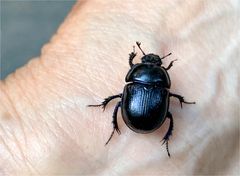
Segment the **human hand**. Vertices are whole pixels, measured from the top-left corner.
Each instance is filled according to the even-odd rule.
[[[179,2],[149,1],[145,2],[113,1],[109,2],[95,0],[78,2],[58,31],[48,44],[44,46],[40,57],[32,60],[25,66],[9,76],[1,85],[0,112],[1,126],[0,130],[1,144],[0,150],[1,164],[0,171],[2,175],[7,174],[25,175],[29,174],[46,175],[60,174],[67,175],[79,174],[92,175],[153,175],[234,174],[238,173],[239,156],[238,121],[239,112],[238,108],[239,86],[239,63],[237,59],[239,55],[239,26],[236,22],[238,5],[217,1],[201,2]],[[184,105],[182,110],[176,100],[171,100],[170,107],[174,120],[174,130],[169,142],[169,146],[172,157],[168,158],[164,147],[160,142],[169,126],[167,120],[159,130],[149,134],[136,134],[126,127],[119,112],[118,120],[121,136],[115,134],[108,145],[104,146],[112,130],[112,114],[115,103],[110,103],[104,113],[99,109],[87,108],[85,105],[99,103],[107,96],[121,93],[125,84],[124,77],[129,69],[128,56],[135,41],[141,41],[145,53],[155,53],[161,56],[173,51],[172,56],[164,60],[164,65],[168,65],[171,60],[178,59],[169,72],[172,82],[171,92],[182,94],[188,101],[195,100],[197,105]],[[135,62],[139,62],[140,51]]]

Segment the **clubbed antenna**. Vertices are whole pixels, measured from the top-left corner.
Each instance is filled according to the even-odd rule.
[[[144,55],[146,55],[143,50],[142,50],[140,46],[142,44],[140,42],[136,42],[137,45],[143,54]]]
[[[170,53],[166,55],[161,58],[162,59],[163,59],[171,55],[173,53]]]

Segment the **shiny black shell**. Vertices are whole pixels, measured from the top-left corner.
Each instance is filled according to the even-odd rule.
[[[123,119],[127,126],[134,131],[140,133],[148,133],[152,132],[160,127],[164,121],[165,121],[169,106],[169,89],[171,85],[170,79],[168,74],[165,69],[160,66],[154,64],[144,63],[136,64],[128,73],[125,80],[129,83],[124,87],[122,99],[122,113]]]
[[[155,64],[143,63],[139,64],[134,65],[128,73],[125,79],[126,82],[137,82],[139,83],[153,85],[153,86],[158,85],[161,87],[170,88],[171,84],[169,76],[166,70],[163,68]]]

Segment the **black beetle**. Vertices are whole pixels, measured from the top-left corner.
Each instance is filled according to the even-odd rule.
[[[142,63],[133,64],[133,60],[136,55],[134,45],[133,50],[129,55],[129,64],[131,68],[127,75],[125,79],[128,85],[125,85],[123,93],[105,98],[101,104],[95,105],[87,105],[90,106],[102,106],[104,110],[106,106],[111,100],[117,98],[121,98],[121,102],[120,100],[115,107],[113,114],[113,130],[109,138],[106,143],[107,146],[113,135],[115,130],[120,134],[117,121],[117,113],[120,106],[121,108],[122,116],[124,121],[129,128],[134,131],[138,133],[149,133],[154,131],[160,127],[164,122],[166,118],[170,118],[170,124],[168,130],[163,139],[163,144],[166,143],[166,147],[169,158],[170,154],[168,148],[168,140],[172,133],[173,129],[173,119],[172,115],[169,111],[169,98],[173,97],[177,98],[180,102],[182,108],[182,103],[191,104],[195,104],[195,102],[186,102],[182,95],[174,94],[169,91],[171,84],[170,78],[167,72],[173,65],[174,60],[170,62],[169,66],[166,68],[162,66],[162,60],[171,54],[171,53],[161,58],[157,55],[153,54],[145,54],[141,47],[140,48],[141,43],[135,42],[143,54],[144,55],[141,59]]]

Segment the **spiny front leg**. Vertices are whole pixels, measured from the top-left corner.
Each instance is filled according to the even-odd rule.
[[[168,148],[168,144],[169,138],[172,134],[174,124],[173,123],[173,118],[171,113],[169,111],[166,116],[166,117],[170,119],[170,122],[169,127],[167,132],[162,140],[163,141],[162,146],[165,142],[166,144],[166,149],[169,157],[170,157],[170,153]]]
[[[113,114],[113,122],[112,120],[113,126],[113,130],[109,138],[105,144],[106,146],[108,144],[113,136],[115,129],[119,135],[120,133],[120,129],[119,131],[117,120],[117,116],[118,110],[121,105],[121,101],[120,103],[119,101],[115,107]]]
[[[134,64],[133,65],[133,60],[137,54],[136,52],[135,54],[135,46],[133,46],[133,53],[132,51],[129,55],[129,64],[131,68]]]
[[[177,59],[176,59],[172,61],[171,61],[168,67],[164,69],[168,70],[173,66],[173,62],[177,61]]]
[[[189,102],[185,101],[183,96],[176,94],[170,93],[170,98],[171,96],[177,98],[179,101],[182,109],[182,103],[189,104],[197,104],[194,102]]]
[[[97,107],[102,106],[103,110],[105,110],[105,108],[110,101],[116,98],[121,98],[122,96],[122,94],[120,94],[116,95],[110,96],[104,99],[104,100],[101,104],[93,105],[88,105],[88,107]]]

